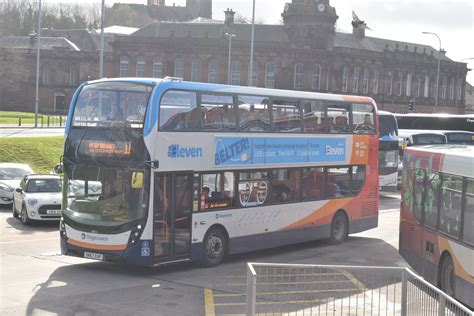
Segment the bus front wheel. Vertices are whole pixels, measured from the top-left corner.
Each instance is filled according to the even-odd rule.
[[[347,217],[344,212],[340,211],[335,214],[335,215],[332,221],[331,228],[331,233],[330,242],[334,244],[338,244],[344,242],[347,238],[349,229],[348,225],[348,221]]]
[[[450,255],[448,255],[444,257],[444,258],[441,265],[440,276],[440,286],[443,291],[450,296],[454,297],[455,291],[455,270],[452,259]]]
[[[202,265],[206,267],[213,267],[219,265],[223,260],[225,256],[227,249],[227,238],[225,234],[221,229],[217,228],[213,228],[206,233],[203,243],[203,252]]]

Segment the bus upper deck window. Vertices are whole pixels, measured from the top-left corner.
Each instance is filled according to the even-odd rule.
[[[197,107],[196,96],[196,92],[184,91],[167,91],[160,102],[160,130],[194,130],[199,128],[200,124],[200,114]]]

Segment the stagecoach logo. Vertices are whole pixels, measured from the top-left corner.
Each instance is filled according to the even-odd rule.
[[[81,236],[82,240],[97,241],[108,241],[108,237],[104,236],[95,236],[84,233],[82,233]]]
[[[171,144],[168,148],[168,157],[175,159],[184,158],[201,158],[203,155],[203,149],[200,147],[182,147],[178,144]]]

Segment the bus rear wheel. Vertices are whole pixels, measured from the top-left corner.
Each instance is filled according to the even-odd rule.
[[[447,255],[443,260],[441,265],[440,276],[440,286],[443,291],[450,296],[454,297],[455,291],[455,270],[451,256]]]
[[[227,238],[222,230],[223,229],[213,228],[206,233],[203,243],[203,252],[202,265],[206,267],[213,267],[219,265],[223,260],[227,251]]]
[[[344,212],[340,211],[335,214],[335,215],[332,221],[331,228],[331,233],[330,242],[334,244],[338,244],[343,242],[347,239],[349,227],[348,226],[348,221],[347,217]]]

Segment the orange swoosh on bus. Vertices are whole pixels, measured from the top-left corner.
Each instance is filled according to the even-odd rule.
[[[310,214],[306,217],[300,220],[281,229],[282,230],[287,230],[291,229],[300,228],[313,225],[314,222],[322,219],[333,214],[338,210],[345,207],[350,201],[346,199],[338,199],[329,201],[323,206]]]
[[[68,238],[67,243],[75,246],[82,247],[89,249],[98,250],[113,250],[118,251],[125,250],[127,246],[128,245],[100,245],[87,243],[70,239],[69,240]]]

